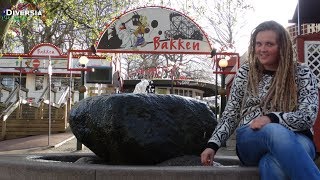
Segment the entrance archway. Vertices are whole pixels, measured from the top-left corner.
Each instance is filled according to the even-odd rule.
[[[206,54],[210,55],[212,48],[207,36],[200,26],[187,16],[175,10],[169,8],[156,6],[138,8],[128,12],[116,18],[108,25],[102,33],[96,45],[97,49],[97,52],[131,53],[154,53],[163,54],[167,53],[174,54]]]

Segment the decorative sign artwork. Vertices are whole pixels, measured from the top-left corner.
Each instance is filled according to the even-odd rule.
[[[52,45],[47,43],[43,43],[43,44],[38,45],[33,48],[30,52],[30,55],[35,56],[60,56],[62,55],[61,50],[56,47]]]
[[[181,13],[174,10],[162,7],[145,7],[128,12],[117,18],[110,24],[102,34],[97,44],[97,50],[101,52],[106,51],[136,53],[169,53],[192,54],[210,54],[212,49],[207,37],[204,32],[193,20]]]
[[[48,72],[49,59],[51,59],[52,66],[55,73],[70,73],[67,70],[67,56],[63,54],[59,48],[52,44],[48,43],[42,43],[33,47],[31,51],[27,54],[12,54],[14,53],[4,54],[0,57],[1,65],[0,72],[13,72],[30,73],[43,74],[47,74]]]

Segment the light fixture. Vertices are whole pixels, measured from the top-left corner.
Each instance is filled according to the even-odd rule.
[[[221,68],[224,68],[228,66],[228,61],[226,59],[222,59],[218,61],[220,62],[218,63]]]
[[[85,67],[86,65],[89,61],[89,60],[86,56],[82,56],[79,58],[79,62],[82,67]]]

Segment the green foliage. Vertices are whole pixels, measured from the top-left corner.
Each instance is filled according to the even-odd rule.
[[[5,39],[6,34],[10,25],[12,21],[12,18],[6,20],[2,20],[1,18],[0,23],[0,50],[3,51],[3,47]],[[10,7],[16,4],[18,0],[13,0],[7,1],[4,0],[0,1],[0,10],[2,10],[6,8]]]
[[[21,3],[29,3],[31,7],[42,12],[42,16],[28,16],[24,21],[14,21],[9,29],[20,32],[16,37],[10,37],[6,43],[6,50],[12,50],[10,47],[20,44],[22,51],[27,52],[35,45],[43,42],[47,42],[55,44],[66,52],[69,49],[76,47],[76,49],[88,49],[98,38],[100,33],[104,28],[106,24],[110,22],[114,17],[118,16],[123,9],[127,9],[128,5],[132,5],[133,1],[127,0],[121,2],[114,0],[25,0]],[[22,43],[17,43],[18,41]]]

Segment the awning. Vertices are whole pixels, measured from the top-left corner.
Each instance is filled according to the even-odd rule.
[[[304,24],[309,23],[320,23],[320,0],[298,0],[298,3],[295,10],[293,17],[289,22],[290,23]]]

